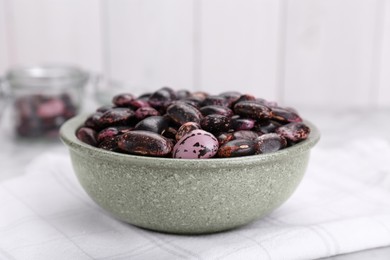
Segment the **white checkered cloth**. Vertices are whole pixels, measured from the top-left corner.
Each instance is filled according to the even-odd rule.
[[[242,228],[217,234],[197,236],[182,236],[163,234],[144,230],[115,220],[93,203],[79,185],[74,175],[68,155],[64,153],[47,153],[36,158],[27,168],[24,175],[0,182],[0,259],[156,259],[312,259],[371,248],[390,245],[390,147],[387,142],[379,139],[354,141],[341,147],[333,148],[322,148],[318,146],[313,150],[310,164],[306,175],[295,194],[283,205],[267,217]]]

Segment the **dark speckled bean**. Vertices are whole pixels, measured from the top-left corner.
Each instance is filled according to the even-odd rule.
[[[245,101],[255,101],[256,99],[257,98],[252,95],[246,94],[242,95],[232,104],[234,108],[234,105],[240,102]]]
[[[76,133],[77,138],[83,142],[93,146],[97,146],[97,142],[96,138],[97,134],[96,131],[91,128],[86,127],[82,127],[78,129]]]
[[[97,135],[97,139],[98,143],[100,143],[108,139],[112,139],[114,137],[122,134],[132,130],[132,128],[128,127],[122,127],[118,126],[120,127],[108,127],[100,131]]]
[[[103,113],[103,115],[99,118],[98,123],[99,127],[104,128],[110,126],[125,126],[130,124],[135,115],[134,111],[128,108],[113,108]]]
[[[138,120],[142,120],[147,117],[154,116],[159,116],[160,114],[155,108],[151,107],[139,107],[135,112],[135,116]]]
[[[275,120],[277,120],[281,122],[302,122],[302,118],[297,114],[293,112],[282,108],[276,107],[277,108],[272,108],[271,118]]]
[[[275,133],[268,133],[270,134],[265,134],[261,136],[260,136],[256,139],[257,145],[257,152],[255,153],[261,154],[266,153],[275,152],[286,147],[287,146],[287,142],[285,138]]]
[[[133,109],[133,110],[137,110],[139,108],[150,107],[150,104],[145,100],[139,99],[135,99],[129,102],[129,107]]]
[[[243,139],[239,139],[237,140],[233,140],[226,143],[219,148],[217,153],[218,157],[224,158],[229,157],[236,157],[252,155],[256,153],[256,143],[252,140]]]
[[[234,140],[234,136],[233,133],[220,133],[217,138],[218,140],[219,146],[221,146],[226,143],[232,140]]]
[[[172,142],[166,138],[156,133],[148,131],[144,131],[138,130],[140,131],[131,131],[124,134],[120,136],[118,145],[120,149],[128,153],[132,154],[150,156],[165,156],[169,154],[172,150],[173,146]]]
[[[200,124],[203,130],[213,133],[227,132],[230,128],[231,122],[231,118],[226,116],[216,114],[212,114],[207,116],[206,116],[201,120]]]
[[[126,107],[130,106],[130,102],[134,99],[134,96],[132,94],[128,93],[122,93],[124,94],[119,94],[113,97],[112,102],[114,104],[119,107]]]
[[[171,101],[176,100],[176,95],[175,91],[168,87],[163,87],[152,94],[149,98],[149,104],[154,107],[158,109],[160,109],[166,107]]]
[[[239,99],[242,94],[238,92],[234,91],[227,91],[229,92],[224,92],[218,95],[220,96],[224,98],[225,98],[228,103],[228,106],[231,107],[232,105],[233,104]]]
[[[176,129],[173,127],[169,127],[167,128],[161,132],[161,136],[162,135],[167,138],[170,139],[172,139],[175,143],[176,141],[177,129]]]
[[[180,126],[180,127],[177,131],[175,138],[177,141],[179,140],[185,135],[192,131],[197,129],[201,129],[200,125],[198,123],[192,122],[187,122]]]
[[[310,133],[310,128],[303,123],[302,122],[298,122],[296,123],[290,123],[282,126],[277,129],[276,128],[276,133],[285,138],[289,141],[294,142],[298,142],[306,139]]]
[[[231,127],[235,130],[250,130],[254,127],[255,123],[255,121],[254,119],[246,118],[242,118],[238,116],[233,116],[231,121]]]
[[[278,127],[282,126],[282,124],[278,122],[271,120],[264,120],[266,121],[262,121],[256,122],[254,127],[253,130],[258,132],[265,133],[271,133],[275,131]]]
[[[96,112],[94,113],[88,117],[84,123],[84,126],[91,128],[97,131],[102,128],[99,125],[99,120],[103,114],[102,112]]]
[[[180,125],[181,125],[187,122],[191,122],[200,123],[200,121],[202,117],[202,115],[197,108],[184,102],[175,102],[174,104],[170,105],[167,109],[167,115],[171,117],[173,121]]]
[[[227,107],[215,105],[208,105],[210,106],[205,106],[200,109],[200,111],[204,117],[205,116],[212,114],[217,114],[226,116],[230,117],[233,116],[233,111]]]
[[[229,104],[228,99],[227,101],[224,97],[213,95],[212,95],[205,98],[202,103],[202,106],[206,106],[215,105],[227,107]]]
[[[114,137],[106,139],[103,141],[99,143],[98,147],[105,150],[116,152],[121,152],[121,150],[118,145],[121,135],[119,135]]]
[[[176,95],[177,99],[185,99],[191,96],[191,95],[190,91],[186,90],[178,90],[177,92],[176,90]]]
[[[255,132],[247,130],[241,130],[232,133],[235,140],[236,139],[242,139],[255,140],[257,139],[259,135]]]
[[[265,106],[255,102],[251,101],[244,101],[237,103],[234,107],[234,109],[235,113],[241,116],[246,117],[252,118],[257,120],[262,119],[266,119],[271,117],[271,109]]]
[[[154,132],[160,134],[169,127],[170,120],[166,117],[162,116],[150,116],[137,123],[134,129],[135,130],[142,130]]]

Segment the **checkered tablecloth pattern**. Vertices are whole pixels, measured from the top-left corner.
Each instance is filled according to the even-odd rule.
[[[117,221],[95,204],[85,193],[79,185],[71,167],[69,156],[63,152],[51,152],[40,155],[27,166],[23,175],[0,182],[0,259],[163,259],[312,259],[377,247],[390,245],[390,146],[387,141],[378,139],[352,141],[339,147],[317,147],[313,149],[307,174],[293,196],[283,205],[267,217],[236,230],[216,234],[197,236],[183,236],[164,234],[145,230]]]

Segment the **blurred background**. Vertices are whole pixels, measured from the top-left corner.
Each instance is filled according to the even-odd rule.
[[[338,111],[390,107],[390,0],[384,0],[157,0],[34,0],[0,0],[0,76],[12,67],[50,63],[64,63],[76,65],[90,72],[127,83],[127,91],[138,93],[156,89],[165,85],[178,89],[202,90],[216,94],[226,90],[239,90],[295,107]]]

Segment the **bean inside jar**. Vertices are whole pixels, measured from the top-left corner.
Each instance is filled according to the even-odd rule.
[[[198,159],[239,157],[276,152],[296,144],[308,138],[310,130],[295,109],[280,107],[277,103],[238,92],[225,92],[218,95],[210,95],[205,92],[192,92],[185,90],[176,91],[168,87],[164,87],[152,93],[144,94],[138,97],[130,93],[124,93],[113,97],[111,107],[101,107],[88,117],[84,123],[77,131],[76,135],[83,142],[96,147],[114,152],[137,155],[183,159]]]

